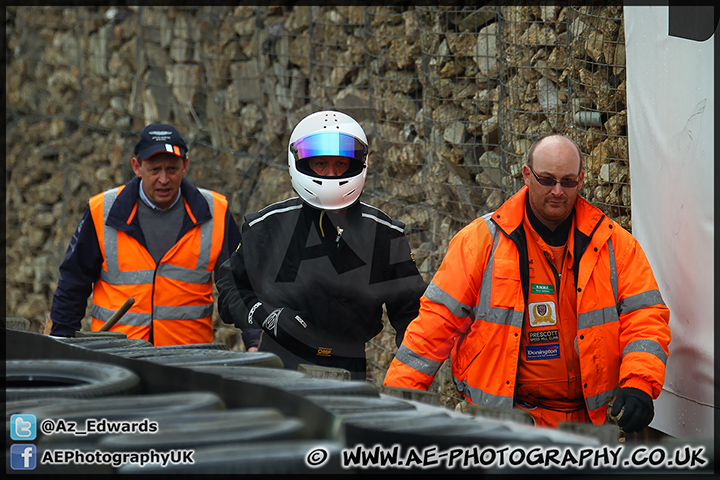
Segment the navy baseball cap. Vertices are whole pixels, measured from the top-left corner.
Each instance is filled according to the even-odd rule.
[[[185,142],[177,130],[168,124],[156,123],[147,126],[142,130],[140,138],[135,147],[134,152],[137,158],[141,160],[145,160],[155,154],[163,152],[173,154],[179,157],[184,157],[188,150]]]

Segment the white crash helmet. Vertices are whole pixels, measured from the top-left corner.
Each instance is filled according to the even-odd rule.
[[[365,133],[360,125],[349,115],[336,111],[320,111],[307,116],[297,124],[289,139],[288,154],[289,171],[293,188],[304,201],[316,208],[327,210],[336,210],[345,208],[353,204],[359,197],[363,189],[367,172],[368,143]],[[317,156],[339,156],[351,158],[350,167],[341,177],[324,177],[318,175],[308,167],[308,159]]]

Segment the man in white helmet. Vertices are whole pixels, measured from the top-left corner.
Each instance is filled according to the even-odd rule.
[[[259,211],[246,216],[242,231],[243,242],[221,269],[218,305],[222,318],[231,318],[239,329],[263,328],[260,350],[273,352],[281,358],[286,368],[295,369],[303,363],[342,368],[350,371],[353,379],[364,379],[366,374],[365,343],[381,331],[383,304],[396,331],[396,343],[400,346],[406,326],[417,316],[420,298],[426,286],[415,265],[402,223],[394,220],[381,211],[359,201],[367,173],[368,143],[362,127],[348,115],[334,111],[322,111],[311,114],[298,123],[290,137],[288,149],[289,170],[296,197],[270,205]]]

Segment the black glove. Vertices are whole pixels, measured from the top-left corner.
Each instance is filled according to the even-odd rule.
[[[618,421],[618,425],[626,432],[639,432],[651,422],[654,416],[654,410],[653,401],[650,395],[641,390],[630,387],[621,388],[615,399],[610,415],[616,418],[624,406],[624,410]]]
[[[262,328],[279,340],[286,336],[290,336],[296,339],[306,338],[311,331],[308,324],[303,317],[307,317],[307,314],[284,307],[274,309],[266,316],[262,322]]]
[[[285,307],[276,308],[259,301],[250,309],[248,316],[248,324],[259,327],[274,338],[281,345],[294,352],[308,354],[317,354],[318,335],[316,329],[312,327],[305,312],[301,312]]]

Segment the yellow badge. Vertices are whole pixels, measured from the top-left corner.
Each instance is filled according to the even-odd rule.
[[[542,302],[532,303],[528,305],[529,315],[529,323],[531,327],[537,327],[555,325],[557,324],[557,316],[554,302],[548,301]]]

